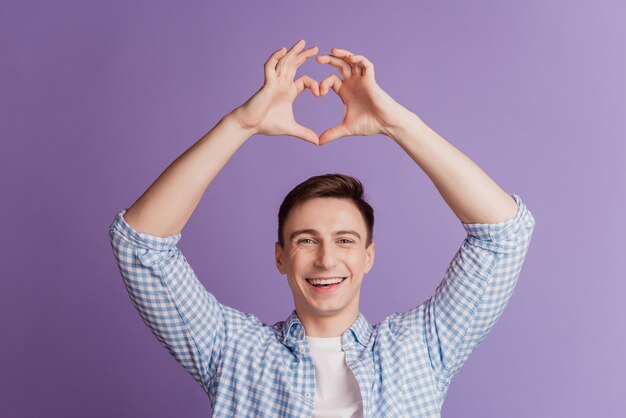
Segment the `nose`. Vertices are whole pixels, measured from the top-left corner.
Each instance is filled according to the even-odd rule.
[[[336,254],[335,254],[332,242],[321,244],[317,252],[317,256],[315,261],[315,265],[320,268],[326,270],[331,270],[336,264]]]

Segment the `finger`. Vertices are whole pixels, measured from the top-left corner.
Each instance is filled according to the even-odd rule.
[[[301,39],[293,45],[287,52],[283,58],[279,61],[277,67],[276,66],[277,73],[281,73],[284,68],[292,63],[293,57],[298,55],[304,47],[305,43],[305,39]]]
[[[309,58],[317,54],[319,48],[316,46],[303,51],[297,56],[293,62],[285,68],[289,68],[288,76],[292,80],[298,68]]]
[[[303,39],[300,39],[290,48],[287,54],[290,58],[296,56],[301,52],[307,42]]]
[[[317,54],[319,50],[318,46],[314,46],[301,52],[296,58],[294,62],[295,69],[301,65],[309,58]]]
[[[320,92],[321,96],[325,96],[328,91],[331,87],[338,95],[342,85],[342,81],[336,74],[332,74],[323,80],[320,84]]]
[[[352,71],[352,74],[356,76],[362,76],[362,67],[353,62],[348,58],[352,57],[350,56],[346,59],[351,62],[350,63]]]
[[[305,88],[309,88],[314,95],[320,96],[320,88],[318,82],[310,77],[305,75],[303,75],[297,79],[294,83],[296,87],[298,96]]]
[[[264,71],[266,80],[270,80],[275,79],[277,75],[276,70],[276,66],[278,62],[286,53],[286,50],[283,46],[282,48],[274,52],[269,58],[264,65]]]
[[[317,57],[317,61],[323,64],[327,63],[339,69],[341,72],[343,78],[346,78],[352,75],[352,69],[349,63],[342,59],[328,55],[321,55]]]
[[[351,135],[347,128],[342,124],[341,124],[324,131],[319,137],[319,145],[323,145],[334,140],[338,139],[342,137],[349,136]]]
[[[354,75],[362,75],[362,69],[358,68],[354,65],[355,63],[350,60],[349,57],[355,54],[347,50],[338,48],[332,48],[331,51],[331,55],[336,56],[334,57],[340,58],[347,62],[351,67],[353,76]]]
[[[335,56],[343,58],[349,55],[354,55],[354,53],[349,51],[345,49],[337,48],[332,48],[331,50],[331,54]]]
[[[352,55],[347,58],[354,64],[357,65],[361,68],[362,75],[369,75],[374,76],[374,65],[367,58],[362,55]]]

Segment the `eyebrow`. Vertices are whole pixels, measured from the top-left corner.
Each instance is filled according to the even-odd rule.
[[[292,240],[297,236],[301,234],[309,234],[313,235],[318,236],[320,235],[319,231],[318,231],[314,229],[302,229],[294,231],[293,231],[290,236],[290,240]],[[361,241],[361,237],[359,233],[353,230],[340,230],[334,232],[333,235],[339,235],[350,234],[356,236]]]

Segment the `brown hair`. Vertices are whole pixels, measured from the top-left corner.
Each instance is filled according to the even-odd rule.
[[[354,203],[361,213],[367,228],[366,249],[370,245],[373,239],[374,211],[370,204],[365,200],[363,187],[361,182],[357,178],[342,174],[336,173],[313,176],[299,184],[288,193],[281,204],[278,215],[278,241],[281,247],[284,248],[284,240],[283,235],[284,225],[289,214],[292,209],[310,199],[318,197],[324,197],[345,198],[350,200]]]

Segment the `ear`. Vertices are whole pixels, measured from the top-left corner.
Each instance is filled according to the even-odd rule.
[[[275,257],[276,265],[278,269],[281,274],[286,274],[284,268],[283,259],[282,252],[283,254],[283,249],[278,241],[275,244]]]
[[[370,245],[366,250],[366,264],[364,272],[366,274],[368,273],[373,265],[375,254],[375,243],[373,240]]]

